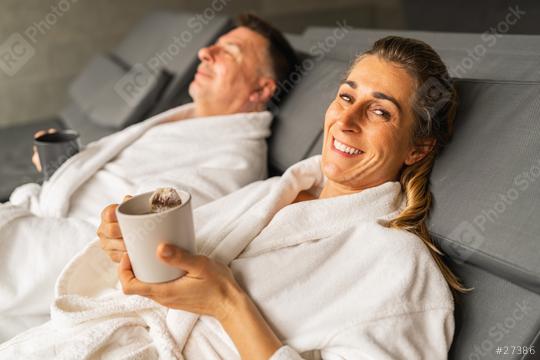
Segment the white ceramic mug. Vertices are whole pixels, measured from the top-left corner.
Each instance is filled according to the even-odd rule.
[[[153,192],[144,193],[136,196],[119,205],[116,212],[122,234],[135,276],[141,281],[149,283],[157,283],[171,281],[182,276],[186,273],[180,269],[172,267],[166,264],[157,257],[156,252],[158,245],[163,242],[175,245],[192,253],[195,251],[195,241],[193,219],[191,204],[191,194],[185,191],[178,191],[182,202],[180,206],[156,213],[152,213],[149,201]]]

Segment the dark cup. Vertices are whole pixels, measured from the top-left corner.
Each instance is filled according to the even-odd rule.
[[[60,130],[56,132],[44,134],[34,139],[34,144],[38,153],[42,169],[44,176],[44,180],[48,180],[59,167],[69,158],[79,152],[79,135],[76,131],[70,130]]]

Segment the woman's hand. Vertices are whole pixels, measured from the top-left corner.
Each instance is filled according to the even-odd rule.
[[[125,244],[121,232],[116,213],[117,204],[111,204],[105,207],[101,213],[101,222],[97,230],[97,234],[100,240],[100,245],[103,251],[105,251],[112,261],[116,262],[120,262],[121,258],[126,252]],[[125,201],[133,197],[127,194],[122,201]]]
[[[171,245],[162,244],[158,247],[157,256],[170,266],[179,268],[187,272],[184,276],[176,280],[161,284],[150,284],[141,282],[135,278],[127,254],[123,256],[118,271],[124,293],[141,295],[150,298],[167,307],[215,317],[221,324],[238,349],[242,359],[259,360],[265,360],[271,357],[282,344],[248,295],[240,287],[235,280],[231,271],[228,267],[205,256],[193,255],[188,252]]]
[[[141,295],[150,298],[166,307],[183,310],[199,314],[210,315],[221,321],[225,320],[235,306],[237,301],[245,294],[235,280],[231,270],[226,266],[205,256],[194,255],[173,245],[162,244],[157,248],[157,257],[170,266],[182,269],[187,272],[184,276],[176,280],[165,283],[157,284],[143,283],[135,277],[127,254],[122,257],[118,272],[124,293]]]

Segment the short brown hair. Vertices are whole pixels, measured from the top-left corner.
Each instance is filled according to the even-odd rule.
[[[268,40],[269,45],[268,50],[271,60],[271,64],[276,80],[278,89],[289,77],[299,62],[295,51],[280,31],[270,24],[252,13],[244,13],[237,16],[235,23],[236,27],[245,27],[261,35]],[[272,100],[272,105],[277,105],[279,100],[276,96],[276,91]]]

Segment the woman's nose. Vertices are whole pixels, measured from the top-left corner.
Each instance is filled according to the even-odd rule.
[[[348,109],[340,114],[337,120],[339,126],[342,131],[346,131],[359,132],[359,115],[357,114],[358,110]]]

